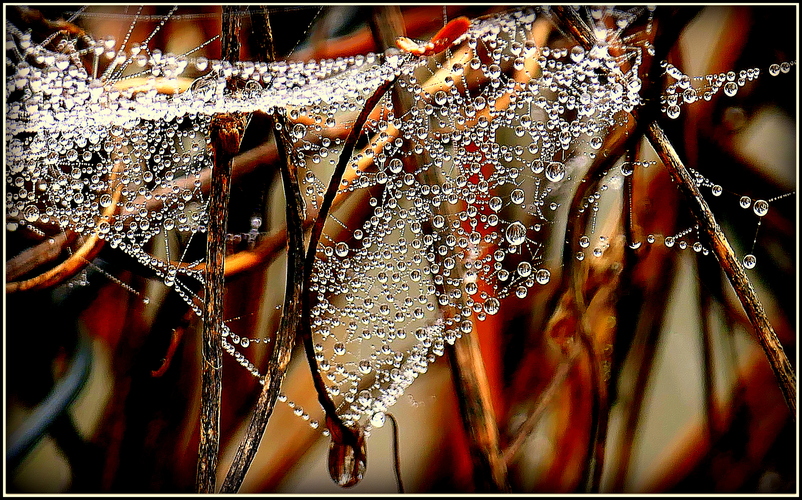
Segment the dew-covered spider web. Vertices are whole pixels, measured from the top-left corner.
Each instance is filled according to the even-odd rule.
[[[193,240],[205,240],[209,172],[213,166],[209,128],[213,115],[231,113],[287,115],[290,160],[297,169],[308,217],[317,213],[344,143],[345,134],[370,96],[387,80],[398,78],[369,117],[342,181],[333,212],[328,217],[312,274],[313,311],[312,328],[319,367],[342,418],[367,427],[383,425],[385,413],[426,368],[478,323],[499,312],[508,297],[522,298],[560,272],[548,266],[546,236],[565,214],[560,208],[604,149],[610,131],[627,125],[631,113],[643,105],[641,67],[654,50],[647,39],[627,34],[632,25],[649,35],[654,8],[630,7],[626,9],[585,9],[580,12],[597,39],[594,47],[551,47],[538,34],[538,23],[549,18],[548,10],[521,8],[477,19],[442,53],[421,57],[395,49],[350,57],[306,62],[226,62],[188,53],[164,53],[149,43],[160,28],[181,14],[177,8],[157,17],[130,10],[131,28],[120,38],[64,29],[40,40],[32,30],[7,24],[6,148],[7,230],[75,234],[85,243],[96,237],[140,262],[202,315],[203,259],[187,260],[185,252]],[[690,77],[666,62],[661,66],[673,81],[659,97],[663,112],[671,119],[698,100],[708,100],[721,89],[729,97],[754,78],[787,74],[794,63],[777,61],[766,69],[754,68],[735,73]],[[224,327],[223,347],[257,377],[262,375],[247,355],[249,343],[268,340]],[[650,162],[619,162],[608,184],[615,191],[636,168],[646,168]],[[632,244],[661,242],[670,247],[692,229],[657,241],[652,235]],[[772,200],[740,201],[762,217]],[[698,182],[717,196],[722,187],[696,171]],[[150,31],[135,40],[134,29],[147,20]],[[587,199],[587,210],[598,210],[600,195]],[[88,7],[74,14],[75,23],[94,12]],[[590,247],[589,235],[575,235],[583,249]],[[157,257],[152,249],[158,242],[167,252]],[[708,252],[698,240],[691,244],[696,252]],[[604,246],[597,246],[588,255],[602,255]]]

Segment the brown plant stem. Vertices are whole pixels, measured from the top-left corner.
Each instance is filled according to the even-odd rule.
[[[234,157],[238,151],[246,123],[242,117],[228,114],[214,115],[210,126],[211,145],[213,152],[213,168],[208,203],[208,215],[206,257],[206,267],[204,271],[204,300],[203,315],[200,433],[198,459],[196,473],[196,488],[199,493],[214,493],[215,489],[220,440],[219,430],[222,383],[223,301],[225,286],[224,264],[232,163]],[[239,29],[239,17],[234,15],[233,6],[223,6],[222,51],[223,58],[232,62],[239,56],[239,46],[237,40]]]
[[[215,115],[210,128],[214,158],[211,187],[208,202],[209,221],[207,231],[207,249],[204,276],[203,336],[202,351],[202,395],[200,425],[201,429],[196,481],[197,489],[199,493],[214,493],[219,446],[219,428],[220,400],[222,388],[222,350],[224,277],[225,240],[230,189],[231,161],[239,145],[241,134],[234,117],[226,115]]]
[[[516,432],[516,437],[503,451],[503,457],[505,462],[508,466],[513,463],[517,453],[521,447],[531,435],[540,419],[556,394],[558,389],[566,379],[571,369],[574,365],[581,351],[575,343],[570,355],[559,363],[556,370],[549,383],[539,396],[534,406],[533,410],[526,418]]]
[[[756,293],[741,263],[738,259],[694,181],[661,128],[657,123],[651,123],[647,130],[647,136],[674,181],[689,203],[692,212],[703,234],[705,234],[714,253],[748,316],[760,344],[771,366],[792,416],[796,421],[796,375],[791,365]]]
[[[253,412],[243,440],[239,446],[230,468],[221,487],[221,493],[234,493],[238,491],[253,460],[275,405],[281,385],[289,364],[296,334],[300,327],[300,304],[303,291],[304,260],[303,262],[304,249],[302,221],[303,201],[298,183],[297,172],[287,157],[283,141],[277,138],[278,149],[282,164],[282,174],[286,203],[288,261],[287,265],[284,307],[278,331],[275,336],[267,371],[262,382],[263,386]],[[286,119],[278,114],[275,118],[278,123],[286,126]]]
[[[303,343],[319,402],[326,413],[326,421],[333,439],[341,439],[356,449],[361,441],[359,433],[346,426],[336,412],[336,406],[328,395],[327,388],[320,374],[315,356],[312,333],[312,295],[310,289],[313,268],[317,252],[317,248],[325,223],[338,192],[341,181],[363,127],[373,109],[398,78],[399,73],[381,84],[366,101],[343,145],[338,162],[333,172],[325,195],[312,228],[304,264],[303,292],[301,296],[301,318],[299,330]]]
[[[464,335],[452,345],[446,344],[449,360],[458,396],[458,400],[463,423],[470,437],[470,447],[475,466],[474,474],[477,479],[477,488],[494,492],[504,492],[510,490],[507,477],[507,467],[500,449],[498,427],[492,405],[490,391],[476,332]]]
[[[243,440],[240,444],[221,488],[221,493],[237,493],[253,461],[276,403],[281,386],[289,365],[296,335],[299,329],[300,317],[299,311],[303,292],[304,260],[303,220],[304,204],[298,181],[297,170],[288,157],[285,136],[289,124],[285,116],[278,113],[272,117],[282,132],[275,131],[275,142],[280,165],[286,203],[285,220],[288,257],[286,272],[284,306],[278,330],[275,336],[266,375],[262,381],[262,387]],[[262,34],[258,38],[266,43],[261,48],[263,57],[270,61],[274,60],[272,30],[267,12],[263,8],[253,13],[254,28]]]

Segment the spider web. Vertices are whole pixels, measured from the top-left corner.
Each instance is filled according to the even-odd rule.
[[[368,98],[387,80],[399,78],[370,116],[337,197],[355,200],[330,214],[312,271],[313,331],[317,361],[343,419],[368,427],[383,425],[384,413],[445,349],[501,308],[508,297],[525,298],[532,288],[546,285],[557,270],[546,267],[546,240],[566,193],[571,193],[601,149],[607,134],[641,103],[639,69],[647,44],[631,44],[622,34],[633,22],[651,21],[651,9],[587,11],[598,40],[592,49],[549,48],[534,41],[533,27],[541,12],[523,8],[475,20],[447,53],[423,58],[392,49],[382,53],[319,61],[233,64],[197,56],[164,53],[147,45],[157,28],[142,42],[129,43],[137,13],[121,45],[114,38],[64,34],[39,41],[9,23],[6,36],[13,55],[6,88],[7,214],[21,226],[76,233],[86,239],[95,236],[140,261],[202,316],[202,260],[185,262],[190,242],[203,237],[208,219],[203,180],[212,167],[208,133],[212,115],[228,113],[283,113],[290,119],[291,160],[298,170],[308,214],[318,209],[343,145],[341,130],[347,130]],[[666,62],[665,71],[676,80],[661,98],[665,114],[675,119],[681,105],[710,97],[721,88],[728,96],[759,74],[759,70],[697,78],[707,86],[692,86],[692,79]],[[257,377],[262,375],[242,350],[255,340],[224,327],[224,348]],[[162,259],[149,250],[158,240],[167,253]],[[770,67],[770,74],[788,73],[789,65]],[[621,165],[620,178],[631,174],[633,164]],[[161,18],[160,28],[174,11]],[[169,248],[184,248],[173,256]]]

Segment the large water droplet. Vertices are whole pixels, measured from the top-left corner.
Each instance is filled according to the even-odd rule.
[[[508,226],[506,230],[505,235],[506,239],[510,245],[519,245],[523,244],[526,239],[526,227],[519,221],[515,221]]]
[[[364,432],[361,427],[346,428],[333,422],[327,415],[327,425],[331,438],[328,460],[328,467],[330,476],[336,484],[342,487],[352,487],[362,480],[366,467],[366,446],[364,438]]]
[[[335,252],[338,257],[343,258],[347,256],[349,252],[349,248],[347,244],[343,242],[340,242],[335,245]]]
[[[753,210],[755,214],[761,217],[765,216],[769,209],[769,203],[764,200],[756,200],[753,205]]]
[[[500,303],[496,298],[492,297],[485,301],[484,305],[484,309],[487,314],[493,315],[497,314],[500,308]]]
[[[565,167],[563,163],[557,162],[550,162],[545,169],[545,174],[547,179],[552,182],[556,182],[560,181],[564,178],[565,174]]]

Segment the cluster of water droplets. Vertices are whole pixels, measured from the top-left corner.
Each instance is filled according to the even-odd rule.
[[[670,119],[677,119],[680,115],[682,106],[692,104],[700,100],[709,101],[722,90],[727,97],[733,97],[749,82],[756,80],[761,74],[761,68],[756,67],[744,70],[690,77],[675,66],[663,60],[661,66],[666,74],[675,80],[666,87],[661,97],[662,110]],[[747,195],[736,195],[740,208],[747,210],[751,209],[758,218],[758,230],[763,217],[767,215],[770,203],[795,194],[788,193],[767,200],[761,199],[753,200]],[[726,191],[721,185],[706,178],[700,172],[692,170],[697,186],[708,188],[713,197],[719,197]],[[665,237],[664,244],[670,248],[676,245],[681,249],[687,248],[688,243],[680,238],[693,231],[698,236],[698,227],[694,226],[675,235]],[[775,77],[790,73],[791,69],[796,65],[795,61],[785,61],[780,63],[773,63],[768,66],[768,75]],[[742,263],[746,269],[753,269],[757,263],[757,259],[753,253],[754,247],[753,241],[752,249],[743,256]],[[710,251],[698,241],[692,243],[693,250],[707,255]],[[655,240],[652,235],[650,243]]]
[[[669,118],[676,119],[680,116],[682,106],[692,104],[700,100],[709,101],[722,90],[726,96],[733,97],[749,82],[756,80],[761,74],[762,69],[758,67],[722,73],[691,77],[672,64],[662,60],[661,65],[665,73],[676,81],[667,86],[661,97],[661,109]],[[771,64],[768,68],[768,73],[773,77],[790,72],[792,67],[796,65],[794,61]]]
[[[312,279],[314,351],[331,397],[339,401],[341,417],[369,428],[383,425],[385,413],[447,345],[472,332],[477,322],[497,314],[508,296],[522,297],[550,281],[551,272],[544,264],[544,229],[555,220],[560,197],[602,150],[607,132],[641,103],[638,73],[643,47],[625,46],[613,57],[603,35],[592,49],[540,47],[531,40],[536,11],[525,8],[474,21],[460,46],[435,57],[419,57],[392,49],[384,53],[308,62],[229,62],[160,52],[144,42],[62,34],[59,43],[36,42],[11,24],[7,28],[8,66],[6,92],[7,230],[72,231],[87,239],[95,235],[147,266],[202,316],[202,299],[194,292],[204,280],[199,261],[187,262],[184,253],[195,236],[206,231],[208,175],[212,167],[209,128],[213,115],[228,113],[283,113],[288,117],[291,159],[298,169],[308,213],[319,206],[344,143],[340,129],[349,127],[370,96],[389,79],[398,78],[366,124],[340,187],[340,194],[361,201],[347,213],[336,211],[331,215],[314,264]],[[260,373],[243,352],[256,340],[224,328],[224,348],[257,377]],[[689,79],[677,72],[677,83],[664,95],[667,110],[690,100]],[[254,216],[249,233],[229,235],[229,241],[255,243],[262,220]],[[645,10],[617,11],[621,31]],[[154,257],[152,246],[162,239],[166,258]],[[728,75],[707,79],[727,91]],[[316,427],[319,423],[293,403],[293,410]],[[758,76],[751,70],[734,79],[735,84]],[[621,165],[624,178],[640,163]],[[599,198],[587,199],[587,209],[596,206]]]
[[[542,230],[556,218],[556,192],[578,177],[593,160],[616,119],[640,104],[637,47],[623,56],[632,61],[631,71],[621,73],[619,62],[602,43],[591,50],[538,48],[528,36],[536,14],[528,9],[474,25],[466,35],[467,52],[434,61],[405,54],[397,89],[411,104],[399,110],[390,93],[380,103],[381,112],[365,126],[366,145],[351,160],[340,192],[364,195],[367,206],[361,219],[348,221],[332,220],[329,227],[335,228],[320,245],[310,289],[315,295],[313,318],[318,364],[327,378],[329,395],[340,402],[341,417],[371,427],[383,424],[385,414],[421,372],[451,344],[474,330],[476,323],[498,313],[506,296],[525,298],[532,288],[549,284],[551,271],[544,266]],[[320,163],[334,165],[337,159],[308,140],[306,127],[294,131],[296,158],[310,206],[322,197],[330,169],[320,169]]]
[[[284,111],[290,120],[293,160],[303,181],[307,207],[317,207],[343,143],[333,130],[352,120],[372,93],[387,79],[399,77],[395,89],[410,105],[398,110],[388,92],[364,130],[368,145],[354,156],[341,191],[352,194],[367,193],[363,220],[341,224],[346,231],[329,231],[320,247],[313,274],[315,349],[332,397],[341,398],[343,418],[377,424],[415,378],[451,343],[473,330],[475,322],[498,313],[505,296],[525,297],[532,287],[548,284],[551,272],[543,266],[541,231],[559,205],[549,197],[594,157],[616,115],[640,104],[637,62],[624,74],[603,43],[588,51],[537,47],[529,36],[536,12],[524,8],[475,23],[465,35],[467,49],[461,58],[432,60],[395,51],[325,61],[234,64],[188,55],[165,54],[143,43],[63,35],[58,43],[32,41],[31,35],[8,25],[7,43],[15,57],[7,77],[8,230],[24,226],[76,232],[84,238],[95,235],[141,262],[179,292],[200,316],[202,300],[188,281],[202,282],[201,261],[186,263],[184,254],[170,255],[207,229],[205,179],[212,166],[208,128],[213,114]],[[256,376],[260,373],[241,351],[256,340],[225,330],[224,348]],[[167,258],[154,257],[150,242],[163,238]],[[249,235],[231,235],[229,239],[253,238],[262,221],[254,220]],[[185,76],[194,75],[189,89],[181,90]]]

